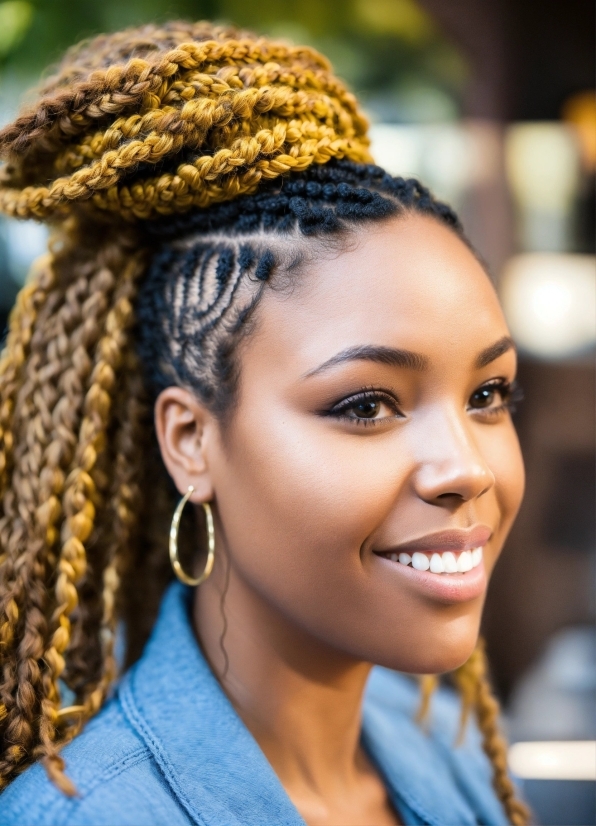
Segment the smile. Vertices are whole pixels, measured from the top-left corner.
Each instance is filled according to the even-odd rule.
[[[419,571],[429,571],[434,574],[450,574],[465,573],[476,568],[483,562],[483,548],[481,546],[459,552],[448,551],[442,552],[423,552],[417,551],[410,554],[405,552],[377,554],[380,556],[398,564],[411,567]]]
[[[399,560],[400,553],[393,552],[373,554],[382,567],[390,582],[406,584],[426,597],[448,604],[461,603],[481,597],[487,589],[487,574],[483,561],[482,549],[477,547],[472,550],[466,550],[459,552],[427,552],[415,551],[409,563],[403,555],[404,563]],[[454,559],[456,564],[466,568],[466,570],[457,570],[450,574],[445,571],[445,557],[447,557],[447,568],[451,567]],[[442,565],[442,572],[434,572]],[[468,563],[473,567],[467,568]]]

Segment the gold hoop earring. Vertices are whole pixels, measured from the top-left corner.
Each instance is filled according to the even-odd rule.
[[[197,586],[206,580],[212,572],[215,555],[215,534],[212,513],[209,503],[202,503],[206,519],[208,546],[208,554],[206,563],[203,573],[195,579],[184,572],[178,558],[178,538],[180,521],[183,510],[195,488],[191,485],[176,507],[172,520],[169,537],[169,554],[172,567],[178,579],[185,584],[192,586]]]

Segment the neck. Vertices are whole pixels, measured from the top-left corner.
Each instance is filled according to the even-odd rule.
[[[371,665],[353,659],[316,639],[306,631],[297,627],[278,609],[264,601],[232,568],[228,573],[227,589],[222,575],[214,576],[198,589],[194,607],[194,625],[206,656],[228,697],[257,742],[295,803],[301,798],[314,795],[341,794],[341,790],[351,788],[357,775],[367,770],[367,762],[359,745],[363,691]]]

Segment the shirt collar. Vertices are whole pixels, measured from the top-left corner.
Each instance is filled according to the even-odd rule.
[[[396,800],[403,801],[422,823],[432,826],[443,826],[447,822],[467,826],[475,826],[480,822],[490,824],[506,824],[501,808],[490,792],[490,779],[483,787],[484,794],[474,801],[475,805],[472,809],[473,789],[469,787],[468,774],[482,774],[469,758],[459,765],[456,746],[458,715],[454,708],[449,710],[450,726],[443,725],[440,734],[415,721],[420,692],[414,681],[383,668],[373,669],[366,691],[363,713],[363,744],[383,775]]]
[[[172,790],[193,821],[202,826],[260,826],[267,822],[282,826],[306,826],[254,738],[239,717],[214,676],[197,643],[190,619],[191,590],[175,582],[165,595],[154,631],[141,658],[123,679],[119,691],[122,707],[131,724],[148,746]],[[444,824],[447,811],[451,822],[466,826],[478,823],[446,760],[414,720],[410,708],[404,709],[403,695],[405,680],[384,669],[374,669],[365,698],[363,721],[363,744],[386,780],[388,790],[400,812],[409,823]],[[501,823],[491,817],[487,823]]]
[[[203,826],[260,826],[270,822],[285,826],[305,826],[303,821],[258,745],[235,711],[213,675],[195,639],[189,617],[190,590],[176,583],[165,594],[156,625],[142,657],[123,679],[119,692],[124,712],[153,754],[173,792],[194,822]]]

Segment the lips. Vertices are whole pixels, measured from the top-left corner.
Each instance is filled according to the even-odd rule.
[[[468,601],[481,596],[486,589],[487,579],[483,559],[483,549],[493,533],[487,526],[478,525],[468,529],[455,529],[442,531],[415,538],[385,550],[375,550],[375,556],[379,558],[385,570],[407,581],[416,589],[437,600],[448,603]]]
[[[452,529],[437,532],[416,538],[386,549],[375,549],[375,553],[386,555],[393,554],[407,553],[411,555],[415,552],[421,552],[430,554],[434,553],[471,551],[486,544],[490,538],[492,532],[490,528],[484,525],[478,525],[467,529]]]

